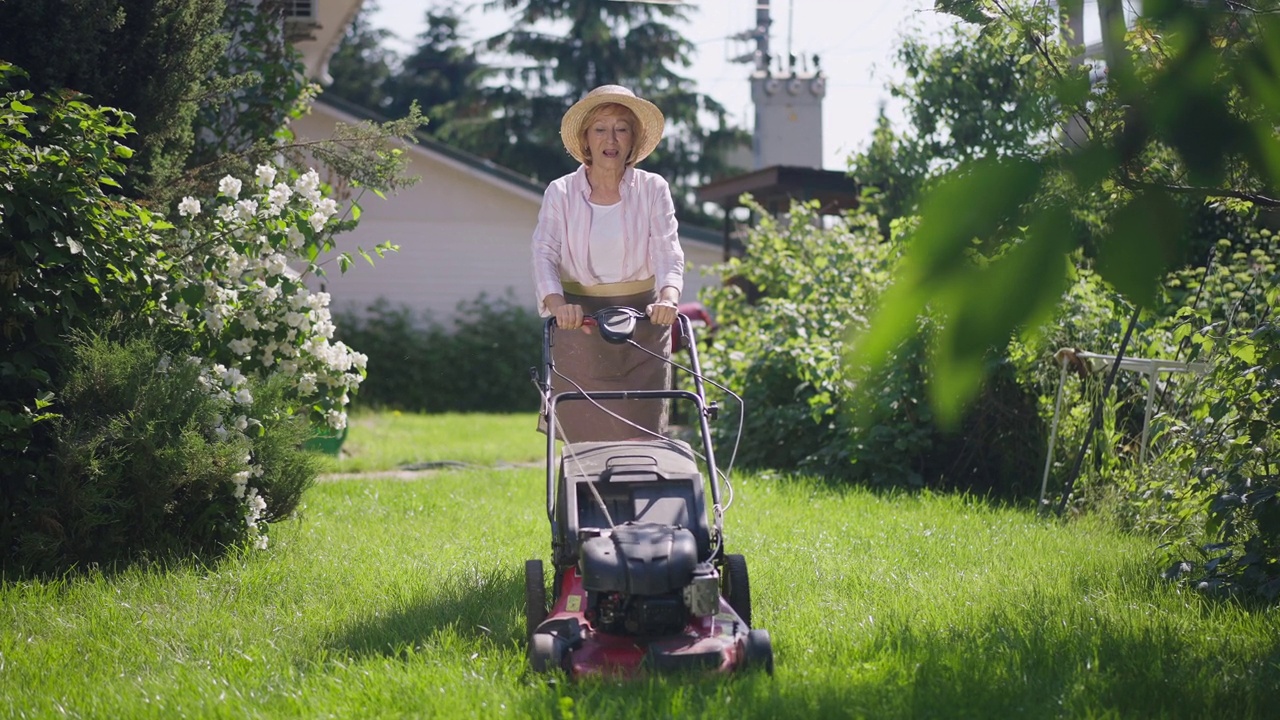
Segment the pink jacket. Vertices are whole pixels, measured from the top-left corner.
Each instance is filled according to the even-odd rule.
[[[539,312],[544,317],[550,315],[542,300],[548,295],[563,292],[562,279],[590,286],[601,282],[591,273],[588,258],[591,211],[588,201],[590,189],[584,165],[577,170],[551,182],[545,191],[537,225],[532,236],[533,276]],[[680,245],[674,206],[667,181],[659,175],[630,167],[624,174],[621,189],[624,236],[623,282],[640,280],[653,276],[659,289],[668,286],[683,290],[684,255]]]

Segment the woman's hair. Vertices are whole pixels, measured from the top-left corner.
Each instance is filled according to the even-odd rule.
[[[584,159],[584,164],[591,166],[593,160],[590,154],[589,144],[586,139],[587,131],[597,118],[606,113],[622,115],[628,120],[632,129],[632,144],[625,164],[628,166],[632,165],[636,149],[643,145],[644,135],[644,129],[641,125],[637,116],[630,108],[622,104],[609,102],[601,104],[592,109],[585,117],[581,125],[578,138],[581,143],[581,154]]]

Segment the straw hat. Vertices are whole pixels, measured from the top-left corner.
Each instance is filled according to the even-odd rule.
[[[630,165],[638,163],[652,152],[660,142],[666,120],[656,105],[635,95],[630,89],[617,85],[604,85],[594,89],[570,108],[562,118],[561,133],[562,142],[569,154],[582,163],[586,164],[586,147],[583,138],[584,124],[598,106],[609,103],[620,104],[630,109],[636,116],[639,126],[636,130]]]

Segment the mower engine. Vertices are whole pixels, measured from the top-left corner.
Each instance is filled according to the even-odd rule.
[[[610,530],[584,529],[581,534],[579,571],[588,597],[587,618],[605,632],[646,637],[672,635],[683,631],[691,616],[705,617],[716,613],[719,600],[718,574],[711,563],[698,563],[696,536],[687,528],[653,523],[627,522]]]

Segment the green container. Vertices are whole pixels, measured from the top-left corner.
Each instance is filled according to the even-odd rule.
[[[342,430],[336,431],[326,428],[322,430],[317,430],[315,436],[304,443],[304,449],[318,451],[329,455],[338,456],[348,431],[345,426]]]

